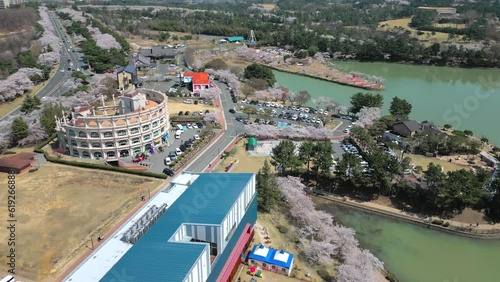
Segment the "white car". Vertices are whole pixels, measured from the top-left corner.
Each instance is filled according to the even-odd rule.
[[[182,150],[181,152],[180,148],[176,148],[175,151],[176,155],[179,156],[182,154]]]
[[[350,129],[346,128],[346,130],[345,128],[343,132],[345,133],[349,133],[350,131]]]
[[[318,118],[316,121],[316,124],[320,124],[321,122],[320,118],[319,120]]]
[[[324,109],[320,109],[317,111],[321,114],[325,113],[324,112]]]
[[[324,111],[323,113],[324,115],[328,115],[328,111]]]
[[[200,136],[198,135],[194,135],[195,140],[199,140],[200,138]]]
[[[197,129],[198,129],[198,125],[194,123],[192,124],[192,128]]]
[[[166,157],[164,161],[165,165],[169,166],[170,164],[171,166],[172,160],[169,158],[171,157]]]
[[[203,110],[199,110],[198,114],[199,112],[199,115],[203,115]]]
[[[192,129],[194,127],[189,123],[185,126],[189,129]]]

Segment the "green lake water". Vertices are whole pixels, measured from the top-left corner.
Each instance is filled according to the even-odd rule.
[[[346,226],[353,228],[357,231],[357,237],[363,247],[370,249],[400,281],[407,282],[496,282],[500,281],[500,240],[489,240],[471,239],[440,232],[403,222],[399,222],[394,220],[353,210],[345,207],[335,206],[333,210],[334,217]]]
[[[385,78],[386,90],[380,92],[385,96],[383,111],[387,114],[392,98],[396,96],[408,100],[413,106],[411,117],[419,121],[428,120],[440,125],[450,124],[455,128],[463,130],[468,129],[473,131],[475,135],[487,137],[496,144],[500,144],[500,129],[491,122],[500,120],[500,70],[482,69],[471,69],[379,63],[337,62],[338,65],[347,69]],[[297,75],[282,72],[274,71],[278,84],[285,86],[294,91],[307,90],[314,97],[324,96],[332,98],[342,105],[348,106],[352,94],[359,92],[367,92],[363,89],[355,88]]]

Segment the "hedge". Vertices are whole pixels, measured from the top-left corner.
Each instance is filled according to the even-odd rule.
[[[50,143],[53,140],[57,137],[57,134],[54,134],[52,135],[46,139],[46,140],[35,147],[34,152],[40,153],[44,154],[44,151],[41,149]]]
[[[73,166],[85,168],[98,169],[110,171],[126,173],[135,175],[165,179],[168,177],[167,175],[155,173],[139,171],[133,170],[101,164],[88,163],[84,162],[75,161],[59,159],[59,158],[51,156],[46,152],[41,149],[51,142],[58,135],[54,134],[38,145],[34,150],[34,152],[43,154],[46,159],[51,162]]]
[[[161,179],[165,179],[168,177],[167,175],[148,172],[139,171],[133,170],[101,164],[98,164],[82,162],[66,160],[55,157],[49,156],[47,152],[44,152],[44,155],[47,160],[51,162],[63,164],[77,167],[97,169],[119,172],[131,174],[142,176],[159,178]]]

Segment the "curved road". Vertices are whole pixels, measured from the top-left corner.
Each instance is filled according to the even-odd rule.
[[[68,50],[74,50],[73,46],[69,41],[67,35],[64,30],[57,15],[53,12],[49,12],[49,15],[55,30],[55,35],[60,38],[62,43],[61,50],[61,57],[59,67],[53,77],[44,83],[44,87],[36,94],[37,97],[42,98],[48,96],[60,96],[65,92],[62,86],[71,76],[71,72],[67,72],[68,66],[68,59],[70,60],[75,68],[79,67],[79,59],[78,55],[74,52],[68,52]],[[10,115],[14,114],[18,114],[20,107],[18,107],[0,119],[1,120]]]

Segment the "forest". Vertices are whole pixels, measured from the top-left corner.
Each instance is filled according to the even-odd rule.
[[[482,48],[470,49],[440,44],[431,45],[414,38],[407,32],[397,32],[376,30],[380,21],[417,15],[412,23],[416,29],[439,32],[449,32],[455,35],[464,35],[467,40],[480,40],[497,37],[499,32],[492,32],[491,27],[486,21],[497,14],[496,5],[479,2],[481,7],[485,6],[486,14],[476,11],[466,13],[465,7],[461,7],[468,17],[466,27],[462,29],[432,26],[440,20],[434,13],[416,9],[417,5],[428,5],[434,2],[417,1],[411,5],[402,5],[390,2],[380,5],[384,1],[371,1],[347,2],[339,4],[318,0],[316,1],[279,1],[277,10],[268,13],[247,2],[221,5],[215,4],[199,4],[196,11],[167,9],[157,10],[150,9],[141,11],[126,9],[120,11],[116,10],[99,9],[87,7],[85,11],[97,16],[102,21],[115,27],[119,30],[137,35],[144,35],[149,30],[165,32],[169,31],[220,36],[248,36],[250,30],[254,30],[260,46],[280,46],[295,49],[309,49],[339,54],[341,59],[347,57],[365,61],[384,61],[470,67],[500,67],[500,47],[498,43],[493,43]],[[186,4],[177,4],[178,7],[191,7]]]

